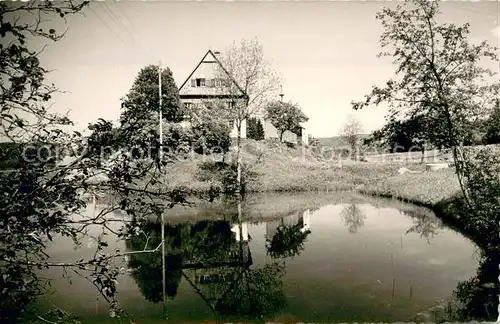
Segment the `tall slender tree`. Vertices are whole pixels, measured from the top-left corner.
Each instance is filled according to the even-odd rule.
[[[347,120],[342,129],[341,136],[346,140],[349,145],[353,159],[356,160],[359,153],[359,147],[361,144],[361,139],[362,125],[352,114],[348,116]]]
[[[496,50],[485,42],[478,44],[471,44],[468,39],[470,32],[469,24],[459,25],[439,22],[439,1],[413,0],[393,8],[385,8],[376,15],[383,27],[380,43],[384,51],[379,55],[393,57],[397,69],[395,78],[388,81],[384,87],[375,86],[370,94],[362,101],[352,103],[354,110],[386,102],[390,105],[390,118],[403,119],[418,115],[437,122],[428,131],[432,146],[451,149],[460,185],[468,205],[471,206],[468,192],[464,184],[464,178],[467,173],[466,155],[462,146],[470,134],[469,129],[470,121],[484,114],[498,95],[499,83],[494,72],[480,65],[481,58],[497,61]]]
[[[243,124],[253,115],[260,114],[270,98],[275,97],[279,86],[280,77],[271,67],[267,60],[265,59],[262,45],[255,39],[248,40],[244,39],[238,44],[234,41],[218,59],[222,63],[217,72],[219,78],[225,80],[220,88],[221,93],[225,94],[232,98],[229,103],[221,103],[226,107],[227,115],[230,120],[234,120],[237,132],[236,149],[237,184],[241,184],[242,167],[241,154],[241,133]]]

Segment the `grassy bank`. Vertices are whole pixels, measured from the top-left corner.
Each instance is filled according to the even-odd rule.
[[[425,164],[375,163],[344,161],[339,161],[325,153],[319,153],[309,149],[289,148],[276,142],[265,142],[245,141],[242,148],[242,161],[249,166],[254,176],[248,180],[247,192],[297,192],[359,190],[364,192],[396,197],[413,201],[419,201],[424,204],[434,204],[444,199],[448,199],[454,196],[459,189],[458,183],[452,169],[433,172],[425,172]],[[212,163],[217,160],[212,156],[203,157],[198,155],[186,160],[176,162],[169,167],[166,175],[168,186],[172,188],[182,187],[192,192],[201,192],[208,191],[211,185],[220,185],[215,178],[211,179],[205,173],[202,177],[199,166],[205,162]],[[399,174],[398,169],[404,167],[420,173]]]
[[[248,179],[247,192],[259,193],[286,192],[293,193],[355,191],[363,194],[397,199],[430,208],[448,225],[471,239],[480,247],[484,247],[483,235],[474,227],[476,223],[469,215],[465,215],[460,205],[460,186],[452,168],[435,171],[425,171],[425,164],[391,163],[379,163],[340,161],[309,149],[291,148],[276,142],[259,142],[245,140],[242,147],[242,159],[254,175]],[[202,163],[214,164],[214,157],[203,157],[198,155],[172,164],[166,175],[169,188],[182,188],[191,193],[207,193],[214,187],[222,188],[216,172],[199,170]],[[413,171],[401,174],[399,170],[403,167]]]
[[[431,172],[425,171],[425,165],[421,164],[346,162],[340,162],[333,160],[319,159],[313,156],[303,155],[297,150],[281,148],[281,151],[266,150],[257,163],[252,164],[252,170],[255,174],[254,178],[249,181],[247,191],[253,193],[266,193],[279,201],[279,196],[271,193],[280,192],[295,193],[301,197],[309,192],[322,192],[329,193],[347,191],[356,191],[365,195],[393,198],[432,209],[448,226],[458,231],[473,241],[478,242],[477,235],[460,220],[456,216],[454,201],[460,192],[459,184],[453,169],[447,169]],[[175,188],[181,187],[192,193],[200,193],[207,192],[216,181],[203,181],[199,179],[199,166],[204,160],[200,158],[174,164],[167,175],[169,185]],[[244,161],[257,161],[260,153],[251,154],[246,145],[243,152]],[[398,170],[403,167],[417,172],[400,174]],[[214,211],[216,215],[222,211]]]
[[[474,230],[467,226],[467,219],[459,219],[456,205],[460,190],[459,184],[453,169],[447,169],[431,172],[425,171],[425,164],[389,163],[377,163],[342,161],[323,155],[318,154],[311,150],[294,149],[274,142],[266,142],[244,141],[242,148],[242,160],[249,165],[254,175],[248,182],[247,191],[255,193],[288,192],[304,193],[311,192],[335,192],[352,190],[363,194],[397,199],[430,208],[449,226],[460,232],[481,246],[481,242]],[[200,165],[205,162],[213,163],[214,157],[195,156],[190,159],[177,162],[170,167],[166,176],[170,188],[182,188],[192,193],[208,192],[213,185],[221,187],[216,178],[206,174],[200,177]],[[414,172],[401,174],[399,170],[404,167]]]

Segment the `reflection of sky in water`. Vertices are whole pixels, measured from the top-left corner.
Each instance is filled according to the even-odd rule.
[[[290,226],[300,223],[303,231],[310,230],[302,251],[297,256],[278,261],[286,265],[286,273],[283,279],[283,288],[288,304],[281,312],[302,319],[312,313],[315,320],[358,320],[357,314],[366,319],[378,318],[382,320],[405,320],[419,311],[421,307],[430,307],[439,299],[449,297],[459,281],[469,278],[475,274],[477,263],[474,257],[474,246],[466,239],[446,228],[442,228],[441,222],[431,215],[411,219],[409,211],[403,212],[393,208],[379,207],[366,203],[344,204],[326,205],[314,211],[305,210],[295,211],[288,216],[258,224],[243,223],[242,228],[243,241],[248,241],[253,261],[252,268],[258,268],[271,261],[266,252],[266,237],[271,238],[276,233],[278,226]],[[71,301],[75,312],[97,313],[95,301],[97,294],[90,285],[80,280],[73,280],[73,286],[68,286],[66,282],[57,279],[52,285],[58,290],[57,302]],[[196,310],[199,319],[208,318],[210,313],[193,288],[182,279],[176,297],[169,302],[173,316],[188,317]],[[159,312],[159,306],[145,301],[132,278],[126,276],[121,278],[118,286],[121,306],[132,313],[147,317],[150,312]],[[75,253],[59,241],[52,249],[57,260],[76,259]],[[236,241],[240,241],[239,226],[231,225]],[[122,242],[110,247],[123,248]],[[408,299],[411,285],[412,299]],[[418,230],[408,232],[412,227]],[[106,309],[101,301],[101,308]]]

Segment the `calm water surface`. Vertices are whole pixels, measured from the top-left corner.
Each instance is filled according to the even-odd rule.
[[[442,225],[431,211],[392,201],[354,196],[263,196],[250,196],[244,204],[240,221],[233,205],[214,205],[196,209],[171,211],[166,229],[168,314],[170,322],[212,320],[263,320],[289,322],[387,321],[407,321],[420,312],[451,296],[459,281],[466,280],[475,275],[477,266],[475,247],[470,241]],[[160,253],[145,255],[132,255],[122,264],[129,272],[120,277],[118,286],[120,306],[139,323],[159,322],[162,312],[162,265]],[[46,275],[53,278],[52,291],[39,303],[44,307],[55,305],[78,315],[86,322],[103,322],[108,310],[106,304],[91,283],[75,275],[67,274],[68,278],[61,280],[59,271],[52,270]],[[152,222],[145,229],[149,236],[140,235],[125,242],[113,240],[110,233],[110,248],[130,251],[156,247],[161,241],[161,225]],[[76,260],[92,253],[92,240],[75,252],[66,240],[60,239],[49,248],[54,261]],[[94,206],[89,206],[88,213],[94,213]],[[96,205],[96,211],[104,207]],[[116,213],[116,217],[127,217]]]

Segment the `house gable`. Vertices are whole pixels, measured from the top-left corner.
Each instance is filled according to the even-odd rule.
[[[223,66],[215,54],[210,50],[209,50],[184,82],[179,89],[179,95],[182,100],[189,99],[220,98],[245,98],[246,96],[243,90]],[[239,94],[231,96],[223,93],[221,89],[223,82],[232,82],[238,90]],[[227,80],[222,80],[218,75],[219,67],[227,74]]]

